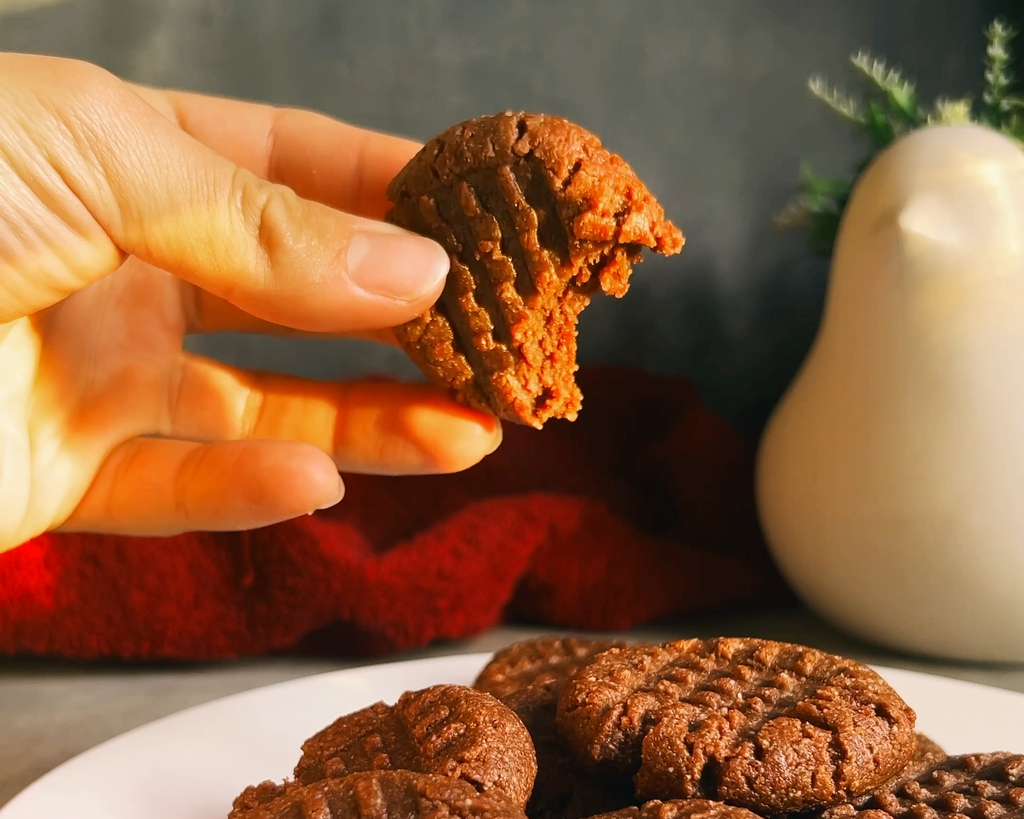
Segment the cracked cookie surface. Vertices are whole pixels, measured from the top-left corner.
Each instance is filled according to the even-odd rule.
[[[505,419],[540,428],[549,418],[575,419],[583,398],[576,383],[576,320],[593,294],[625,295],[631,271],[645,246],[661,254],[678,254],[683,244],[682,232],[666,219],[660,205],[622,158],[606,150],[594,134],[560,117],[508,112],[459,123],[429,141],[389,184],[387,221],[438,241],[449,253],[451,268],[441,298],[427,313],[395,329],[395,334],[410,358],[429,379],[450,389],[460,401]]]
[[[778,815],[834,805],[883,785],[905,768],[915,751],[915,713],[877,673],[855,662],[801,646],[760,639],[681,640],[660,646],[614,649],[597,657],[563,686],[558,705],[558,726],[579,760],[593,769],[633,775],[636,796],[641,799],[706,798]]]

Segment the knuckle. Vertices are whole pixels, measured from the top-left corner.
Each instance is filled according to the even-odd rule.
[[[19,76],[1,96],[8,95],[10,104],[0,106],[0,185],[5,189],[7,209],[3,221],[20,235],[29,235],[32,240],[6,244],[0,252],[0,275],[7,300],[17,305],[16,312],[22,316],[45,307],[116,268],[124,258],[110,238],[110,229],[118,223],[110,178],[122,152],[115,146],[124,116],[113,109],[125,86],[103,68],[75,60],[47,59],[39,69]],[[0,320],[12,317],[6,311]]]
[[[79,101],[87,102],[108,97],[112,91],[123,86],[122,82],[109,71],[96,64],[73,58],[51,57],[27,57],[28,69],[17,73],[21,88],[30,92],[41,102],[52,104],[58,100]]]
[[[229,205],[233,218],[251,240],[251,252],[255,258],[248,260],[255,265],[254,271],[262,275],[266,286],[272,285],[270,273],[280,258],[290,253],[301,222],[301,200],[287,187],[267,182],[245,169],[235,168],[231,181]]]
[[[128,91],[123,82],[109,71],[97,65],[77,60],[69,60],[66,69],[66,83],[73,89],[80,100],[106,106],[122,99]]]
[[[182,460],[174,476],[172,487],[173,513],[174,521],[186,527],[198,519],[199,511],[196,507],[196,494],[195,489],[200,486],[198,479],[205,470],[210,457],[211,450],[204,446],[198,446],[188,453]]]
[[[128,86],[107,70],[90,63],[74,60],[58,60],[45,78],[46,84],[36,90],[36,97],[48,111],[59,134],[67,139],[70,147],[87,158],[110,161],[112,152],[120,155],[131,143],[126,140],[135,126],[132,117],[126,116],[126,112],[137,110],[140,102]]]
[[[131,495],[125,491],[135,483],[134,476],[142,463],[142,448],[137,441],[122,446],[115,450],[108,463],[109,479],[102,484],[102,494],[97,505],[100,511],[100,519],[102,524],[118,521],[125,512],[125,497]]]
[[[75,87],[79,91],[98,90],[120,84],[120,80],[113,74],[97,64],[73,58],[58,58],[53,61],[54,69],[66,85]]]
[[[7,103],[4,110],[17,112],[19,117],[9,116],[4,119],[10,133],[17,126],[32,137],[51,144],[47,148],[59,148],[71,138],[73,147],[80,147],[93,132],[109,133],[125,118],[117,115],[129,90],[117,77],[99,66],[78,60],[57,58],[43,58],[33,69],[17,75],[17,82],[7,83],[1,92]]]
[[[352,407],[352,392],[357,388],[353,383],[341,382],[338,386],[332,408],[334,414],[331,441],[332,450],[331,455],[337,460],[347,453],[352,444],[353,435]]]
[[[166,410],[159,428],[159,432],[166,435],[180,427],[180,420],[183,404],[183,399],[187,386],[187,366],[184,359],[178,358],[172,366],[166,381]]]
[[[239,426],[237,434],[238,439],[252,439],[258,437],[263,426],[264,415],[266,406],[266,396],[264,391],[256,385],[250,385],[245,390],[242,408],[239,418]]]

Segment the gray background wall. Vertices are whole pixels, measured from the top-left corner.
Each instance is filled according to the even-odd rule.
[[[0,16],[0,48],[90,59],[131,80],[313,108],[352,122],[424,139],[461,119],[510,107],[561,114],[589,127],[633,165],[688,236],[680,258],[644,262],[625,301],[594,303],[582,317],[581,361],[626,364],[694,377],[709,404],[755,435],[807,349],[819,317],[826,269],[805,250],[798,236],[777,234],[771,219],[791,194],[802,157],[824,171],[841,172],[859,155],[854,138],[804,93],[805,79],[816,71],[852,85],[846,57],[864,46],[917,76],[924,97],[977,91],[981,80],[982,30],[996,13],[1019,13],[1021,4],[1005,0],[502,0],[45,0],[16,0],[28,9]],[[270,340],[239,336],[192,339],[192,347],[237,363],[331,379],[380,370],[415,375],[401,354],[361,344]]]

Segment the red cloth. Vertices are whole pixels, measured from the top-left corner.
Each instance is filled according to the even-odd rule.
[[[312,649],[351,654],[399,650],[479,632],[508,617],[579,629],[618,629],[695,610],[761,601],[779,594],[780,584],[765,556],[753,510],[751,449],[732,428],[702,408],[689,382],[614,370],[581,372],[586,407],[575,424],[553,423],[543,432],[507,425],[503,447],[477,467],[458,475],[399,478],[348,476],[346,500],[329,512],[243,534],[202,534],[163,539],[46,535],[0,556],[0,652],[83,657],[204,659]]]

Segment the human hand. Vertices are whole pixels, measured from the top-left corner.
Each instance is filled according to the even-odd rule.
[[[332,384],[242,371],[182,351],[186,334],[223,331],[352,334],[391,340],[387,329],[428,309],[442,289],[449,262],[440,246],[379,222],[387,207],[383,188],[419,147],[414,143],[356,129],[315,114],[126,85],[96,66],[53,58],[0,53],[0,552],[51,529],[154,535],[260,527],[335,504],[343,493],[338,471],[392,474],[458,471],[475,463],[498,446],[501,430],[494,419],[458,406],[428,385],[369,381]]]

